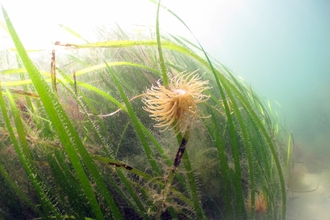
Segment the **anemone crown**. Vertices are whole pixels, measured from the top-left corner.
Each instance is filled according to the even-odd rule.
[[[209,96],[202,93],[211,87],[208,85],[208,81],[202,81],[199,75],[195,71],[191,73],[182,72],[173,77],[167,87],[161,85],[160,81],[157,81],[157,85],[146,90],[145,96],[142,100],[145,105],[143,109],[150,113],[151,118],[158,122],[155,127],[163,128],[162,132],[166,130],[172,125],[176,132],[184,132],[189,128],[196,117],[200,117],[198,113],[197,104],[208,100]]]

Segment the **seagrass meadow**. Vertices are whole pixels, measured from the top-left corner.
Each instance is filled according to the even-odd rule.
[[[195,44],[183,38],[162,32],[158,24],[161,5],[158,4],[155,30],[135,36],[124,31],[118,26],[116,30],[99,30],[101,41],[76,44],[65,42],[56,42],[50,59],[46,61],[35,58],[39,52],[31,52],[25,49],[6,11],[2,8],[9,34],[14,42],[15,50],[2,51],[0,103],[0,219],[285,219],[286,207],[286,178],[290,161],[290,147],[285,144],[277,120],[269,106],[248,86],[242,81],[237,79],[228,68],[210,57],[199,43]],[[184,24],[182,20],[170,11],[165,9]],[[65,27],[74,36],[74,31]]]

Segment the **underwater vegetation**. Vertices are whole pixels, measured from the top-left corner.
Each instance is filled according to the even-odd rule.
[[[17,50],[5,55],[16,60],[17,67],[1,70],[2,77],[0,95],[1,114],[0,119],[0,215],[2,219],[219,219],[285,219],[286,207],[285,170],[285,156],[277,122],[257,94],[234,76],[229,69],[211,58],[199,44],[195,45],[183,38],[161,33],[159,25],[160,4],[158,4],[155,31],[132,39],[119,27],[113,32],[102,30],[104,41],[75,44],[56,42],[50,62],[36,65],[30,52],[25,49],[4,8],[3,12],[9,33]],[[58,55],[56,51],[64,48],[65,52]]]

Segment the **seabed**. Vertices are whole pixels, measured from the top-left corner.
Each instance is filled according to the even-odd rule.
[[[304,188],[301,192],[288,192],[288,199],[287,214],[286,219],[289,220],[330,220],[330,214],[329,210],[330,206],[330,171],[324,171],[319,173],[304,173],[301,180]],[[304,164],[299,164],[300,168],[304,168]],[[305,190],[307,192],[302,192]]]

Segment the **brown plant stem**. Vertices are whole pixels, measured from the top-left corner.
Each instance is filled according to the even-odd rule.
[[[172,167],[169,172],[167,176],[165,176],[165,184],[164,188],[161,192],[163,198],[161,202],[158,205],[157,210],[156,219],[160,219],[160,214],[161,216],[162,211],[165,207],[166,202],[173,180],[175,176],[175,172],[177,168],[180,164],[182,158],[185,151],[186,145],[187,145],[190,133],[190,129],[188,129],[185,133],[181,140],[181,143],[177,151],[176,156],[173,163]],[[179,134],[178,137],[179,139]]]

